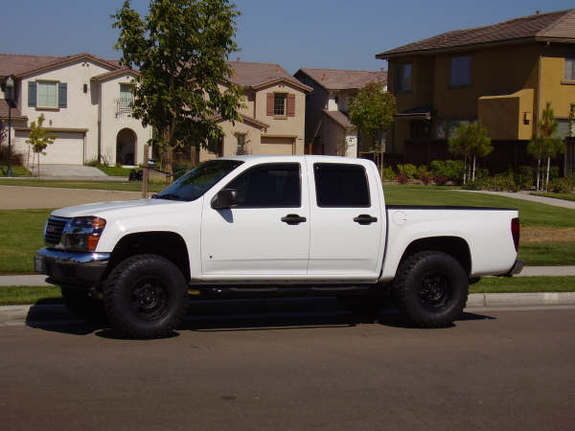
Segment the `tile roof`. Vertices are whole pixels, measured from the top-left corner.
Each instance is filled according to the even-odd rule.
[[[329,111],[325,109],[324,108],[323,113],[342,127],[346,129],[354,128],[355,127],[351,122],[348,116],[342,112],[340,111]]]
[[[364,87],[367,83],[378,82],[387,83],[387,72],[381,70],[377,71],[354,70],[334,69],[308,68],[302,68],[298,73],[302,72],[307,75],[327,90],[334,90],[357,89]]]
[[[0,119],[7,119],[8,117],[8,104],[6,100],[4,99],[0,99]],[[16,120],[21,119],[27,119],[27,117],[22,116],[22,115],[19,109],[13,107],[11,111],[11,115],[12,119]]]
[[[32,55],[10,54],[4,54],[0,53],[0,76],[16,75],[15,76],[27,74],[31,72],[55,65],[87,57],[108,66],[112,69],[116,69],[120,67],[117,60],[109,60],[97,57],[87,53],[82,53],[69,56],[42,56]]]
[[[510,20],[491,25],[448,32],[386,51],[376,55],[377,58],[386,58],[401,55],[412,54],[486,44],[526,40],[560,40],[575,43],[575,9],[532,15]]]
[[[310,92],[311,89],[300,82],[291,75],[278,64],[270,63],[235,61],[228,62],[233,70],[232,82],[243,87],[258,87],[273,81],[284,80]]]

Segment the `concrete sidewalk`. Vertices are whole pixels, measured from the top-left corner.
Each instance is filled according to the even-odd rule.
[[[529,191],[521,191],[516,193],[510,192],[482,191],[459,190],[459,191],[473,193],[480,193],[493,195],[506,197],[510,198],[523,200],[540,203],[548,205],[570,209],[575,209],[575,201],[571,201],[560,199],[538,196],[531,195]]]
[[[575,276],[575,266],[526,266],[520,274],[515,276],[516,277],[547,276]],[[28,274],[30,275],[6,275],[0,276],[0,286],[50,286],[52,285],[45,282],[46,275]]]

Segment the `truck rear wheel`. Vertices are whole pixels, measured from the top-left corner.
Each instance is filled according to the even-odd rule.
[[[423,251],[410,256],[400,265],[393,287],[395,298],[402,313],[410,322],[419,327],[444,327],[449,325],[460,316],[466,304],[468,293],[468,276],[458,261],[448,254],[437,251]]]
[[[104,286],[104,304],[107,316],[113,329],[122,335],[134,338],[158,338],[170,335],[183,319],[187,310],[187,293],[186,282],[179,268],[166,258],[156,255],[136,255],[127,259],[114,268],[108,277]]]

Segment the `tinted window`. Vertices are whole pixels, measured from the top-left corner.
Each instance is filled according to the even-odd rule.
[[[154,196],[154,198],[176,200],[191,201],[196,199],[201,196],[222,178],[244,162],[233,160],[213,160],[201,164],[185,174],[161,192]]]
[[[458,87],[467,86],[471,85],[471,57],[467,56],[463,56],[459,57],[451,57],[450,84],[451,87]]]
[[[316,189],[317,203],[319,207],[370,207],[370,199],[366,173],[363,166],[346,164],[338,164],[316,163],[314,167],[315,185]]]
[[[254,167],[243,173],[226,186],[226,188],[238,190],[239,204],[236,208],[278,208],[301,207],[301,192],[299,164],[293,163],[288,164],[268,164]]]

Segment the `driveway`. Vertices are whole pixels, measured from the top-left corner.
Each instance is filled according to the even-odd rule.
[[[58,208],[96,202],[107,201],[130,200],[141,198],[141,193],[137,192],[96,190],[54,188],[42,187],[0,186],[0,209],[29,209]]]
[[[55,177],[107,177],[107,175],[99,169],[95,167],[79,165],[44,165],[40,164],[40,176]]]

